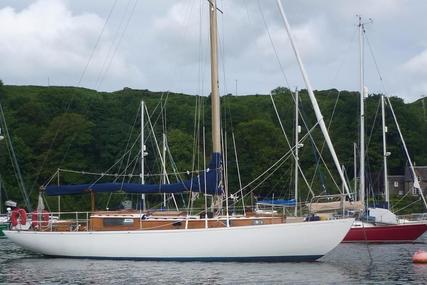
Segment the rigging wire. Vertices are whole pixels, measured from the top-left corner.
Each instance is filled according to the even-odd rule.
[[[268,179],[279,169],[283,166],[286,161],[291,157],[291,154],[292,150],[290,150],[283,156],[273,165],[259,176],[240,190],[234,193],[241,191],[250,186],[250,184],[254,183],[263,176],[271,170],[271,172],[267,175],[257,184],[253,187],[252,187],[250,191],[244,195],[245,196],[240,199],[244,199],[244,197],[248,195],[254,191]]]
[[[332,124],[333,120],[336,110],[340,97],[341,92],[339,91],[336,98],[333,109],[330,119],[328,123],[327,130],[329,131]],[[314,182],[314,179],[317,173],[317,171],[319,171],[319,175],[322,177],[320,166],[320,158],[316,156],[316,164],[313,176],[311,180],[310,185],[312,186]],[[322,145],[320,149],[320,154],[324,154],[323,153],[326,143],[324,139]],[[324,178],[321,178],[321,183],[324,189],[325,190],[326,190],[326,186],[323,179]]]
[[[4,193],[4,195],[7,201],[9,199],[8,194],[6,190],[6,188],[1,175],[0,176],[0,195],[1,197]],[[3,199],[0,199],[1,202],[2,200]],[[2,212],[0,209],[0,213]],[[0,203],[0,205],[1,204],[3,203]]]
[[[409,195],[410,191],[407,191],[393,206],[393,212],[396,213],[400,211],[402,209],[395,210],[395,209],[399,203],[403,201],[403,199],[404,199]]]
[[[155,143],[156,149],[160,158],[161,164],[164,169],[165,166],[165,162],[159,147],[157,139],[155,135],[153,125],[151,121],[150,116],[148,116],[148,121],[150,129],[153,135],[153,138]],[[148,114],[148,110],[146,106],[145,105],[145,109]],[[166,177],[167,182],[169,183],[169,179],[170,178]]]
[[[365,156],[367,155],[368,151],[368,149],[370,145],[372,138],[374,130],[377,120],[377,119],[379,112],[381,104],[381,97],[379,100],[372,124],[370,132],[368,137],[368,141],[366,145],[366,151]]]
[[[399,124],[398,124],[396,116],[392,105],[390,100],[388,96],[385,96],[391,112],[401,140],[407,159],[410,165],[412,166],[412,162],[411,162],[408,150],[407,150],[405,141],[404,141],[402,133],[401,133]],[[388,94],[383,77],[381,74],[373,49],[368,38],[366,34],[365,35],[366,39],[369,48],[370,54],[373,59],[378,76],[383,88],[384,94]],[[421,197],[425,207],[427,208],[427,204],[423,193],[421,189],[419,189],[419,194]],[[415,171],[413,169],[412,174],[414,180],[417,178],[413,175],[415,175]]]
[[[224,91],[223,89],[223,94],[227,94],[228,93],[227,82],[226,77],[227,79],[226,72],[226,67],[225,40],[225,32],[224,25],[225,27],[224,14],[220,12],[220,20],[221,18],[220,24],[221,34],[220,32],[219,42],[220,50],[219,48],[220,53],[219,58],[220,56],[220,60],[222,67],[223,81],[223,85]],[[224,11],[224,5],[223,0],[221,0],[221,7],[220,11]]]
[[[104,80],[106,75],[109,70],[117,51],[121,44],[129,24],[136,9],[137,3],[138,5],[138,0],[136,0],[130,10],[128,15],[128,9],[132,0],[129,0],[126,7],[121,19],[120,24],[117,30],[116,35],[117,37],[119,32],[120,34],[115,44],[113,41],[110,47],[109,52],[105,58],[101,71],[99,74],[96,85],[96,90],[99,90]],[[123,30],[120,28],[124,24]],[[126,18],[127,22],[124,22]],[[110,50],[113,52],[110,54]]]
[[[86,74],[88,68],[95,54],[96,49],[97,50],[102,37],[105,31],[105,29],[115,8],[118,0],[114,0],[113,4],[110,9],[100,33],[99,34],[86,64],[82,72],[78,81],[77,86],[80,86],[83,79]]]
[[[291,146],[289,139],[282,123],[282,121],[279,114],[273,97],[270,91],[270,98],[273,105],[274,110],[277,118],[278,118],[279,124],[283,133],[285,137],[286,142],[290,150],[291,148],[291,154],[296,161],[296,157],[294,152],[292,149],[294,148],[296,148]],[[298,165],[298,169],[300,172],[303,178],[303,179],[307,186],[310,192],[314,197],[315,195],[302,170],[299,164]],[[298,147],[299,142],[295,142],[295,146]]]
[[[276,49],[267,25],[263,11],[261,6],[259,0],[257,0],[258,5],[258,9],[260,12],[263,19],[263,22],[267,32],[269,36],[270,42],[272,46],[275,53],[276,59],[279,65],[281,71],[289,90],[290,90],[289,84],[282,65],[279,58],[277,53],[277,49]],[[325,166],[328,171],[329,175],[330,175],[333,182],[339,191],[341,191],[340,187],[339,187],[334,178],[325,161],[322,155],[319,151],[318,147],[314,144],[315,147],[317,152],[318,152],[321,159]],[[303,123],[305,127],[307,130],[309,129],[305,120],[303,116],[301,116]],[[295,103],[295,99],[292,93],[292,97]],[[300,115],[301,115],[301,111],[300,110]],[[312,137],[311,140],[312,138],[314,142],[314,140]]]
[[[138,111],[135,116],[134,121],[129,133],[126,145],[124,149],[125,150],[127,150],[132,137],[133,131],[134,130],[136,125],[139,118],[140,111],[138,106]],[[120,165],[118,167],[118,171],[119,173],[121,169],[123,164],[123,160],[121,160]],[[136,144],[136,139],[135,142],[134,141],[133,146]]]
[[[231,134],[233,145],[234,153],[239,184],[239,188],[242,188],[242,184],[239,167],[237,150],[235,140],[235,136],[232,117],[230,104],[229,100],[223,97],[223,103],[224,101],[223,109],[224,119],[225,137],[226,135],[228,126],[230,126]],[[228,94],[226,70],[226,64],[225,41],[225,18],[223,13],[221,13],[221,35],[219,43],[220,45],[220,56],[222,67],[224,94]],[[227,10],[224,7],[224,2],[225,1],[221,0],[221,11]],[[243,211],[245,212],[244,205],[244,201],[242,198]],[[237,86],[236,88],[236,97],[237,95]],[[241,195],[243,198],[243,194],[241,191]],[[224,140],[227,141],[227,136]],[[225,150],[228,150],[227,146]],[[227,167],[226,167],[228,172],[228,165]],[[228,177],[227,182],[228,184]]]
[[[29,211],[32,211],[32,207],[30,198],[25,187],[25,185],[20,167],[19,166],[17,157],[13,146],[12,141],[7,125],[2,105],[0,102],[0,110],[1,120],[3,124],[6,140],[6,144],[12,164],[13,170],[14,168],[14,172],[18,185],[18,187],[23,197],[26,206]]]
[[[119,172],[120,174],[124,159],[128,156],[128,161],[129,161],[131,153],[133,149],[136,145],[139,140],[138,136],[133,142],[129,148],[130,139],[132,138],[133,130],[134,129],[140,113],[139,114],[139,110],[136,114],[134,122],[132,128],[131,126],[126,146],[124,149],[125,150],[123,155],[111,166],[107,172],[114,168],[119,162],[118,169],[118,174]],[[160,101],[159,101],[154,109],[151,114],[151,116],[153,116],[157,110],[160,105]],[[50,183],[51,179],[50,179],[42,185],[44,186],[44,187]],[[156,124],[159,119],[159,115],[155,121],[154,125]],[[169,93],[170,92],[167,92],[165,101],[167,100]],[[162,93],[161,96],[160,100],[162,100],[164,93]],[[150,134],[145,138],[148,139],[152,135]],[[72,142],[68,145],[68,149],[71,146]],[[129,162],[125,165],[126,169],[129,166],[127,166]],[[98,183],[96,181],[94,184]],[[148,125],[148,122],[145,124]]]
[[[289,83],[282,64],[278,55],[278,53],[271,35],[270,29],[268,27],[263,10],[260,4],[260,0],[257,0],[258,8],[259,11],[262,17],[265,29],[268,35],[270,43],[273,49],[274,54],[284,80],[290,91],[290,85]],[[284,135],[289,148],[292,149],[290,142],[284,128],[273,98],[271,92],[269,93],[277,117],[279,121],[280,126]],[[314,196],[314,192],[312,191],[311,186],[308,182],[299,164],[298,168],[311,194]],[[295,98],[293,94],[291,93],[292,97],[295,103]],[[293,151],[292,150],[292,154],[295,160],[295,155]],[[304,123],[305,125],[305,122],[303,119]],[[306,128],[308,129],[306,124]]]
[[[335,101],[332,113],[329,120],[327,129],[329,130],[332,124],[336,110],[340,98],[341,92],[340,90],[337,95],[337,97]],[[334,75],[331,79],[331,83],[335,81],[344,65],[345,61],[344,57],[340,56],[340,63]],[[357,33],[357,29],[353,29],[353,32],[351,38],[346,47],[344,50],[344,54],[345,53],[350,50],[350,49],[354,43]],[[319,167],[320,163],[319,158],[316,158],[317,161],[314,173],[311,181],[311,185],[313,185],[314,181],[314,179],[318,170],[320,171]],[[320,152],[322,155],[326,144],[326,143],[324,139],[321,147]],[[332,93],[333,92],[329,90],[328,95]]]
[[[258,7],[260,14],[261,14],[265,29],[267,33],[276,58],[278,64],[282,75],[287,86],[289,87],[290,85],[287,78],[286,74],[285,74],[283,66],[278,55],[278,53],[273,41],[271,34],[266,21],[264,13],[259,0],[257,0]]]
[[[118,40],[114,50],[110,57],[110,51],[114,45],[114,41],[112,44],[105,60],[101,71],[98,77],[97,89],[99,88],[103,80],[105,75],[109,68],[118,48],[119,47],[129,23],[136,8],[138,0],[135,0],[134,4],[131,9],[129,16],[125,25],[121,32],[120,38]],[[61,161],[61,165],[64,162],[73,143],[78,133],[74,133],[72,138],[69,143]],[[116,35],[117,35],[120,30],[122,26],[130,4],[132,0],[129,0],[124,13],[120,22]],[[85,116],[89,110],[88,105],[84,111]],[[105,25],[108,22],[106,21]],[[108,65],[106,64],[108,61]],[[129,157],[128,160],[129,162]]]
[[[78,81],[78,85],[79,87],[86,73],[87,69],[90,64],[101,39],[106,27],[117,4],[117,0],[115,0],[112,5],[110,9],[107,17],[104,23],[100,33],[91,53],[87,62],[82,72]],[[47,162],[53,146],[57,139],[58,135],[62,128],[58,128],[55,133],[53,138],[49,145],[48,149],[45,154],[43,158],[42,162],[36,173],[35,178],[30,189],[30,194],[35,188],[35,186],[40,177],[42,171],[46,163]],[[65,106],[65,112],[63,113],[68,113],[72,103],[73,103],[75,98],[75,94],[73,94],[70,99]]]
[[[253,184],[257,181],[263,176],[268,173],[268,172],[279,164],[281,165],[284,163],[280,164],[286,157],[290,155],[290,151],[291,153],[295,147],[294,145],[290,150],[289,150],[281,157],[268,168],[254,179],[243,187],[243,188],[237,190],[237,191],[233,193],[236,194],[236,193],[244,190]],[[302,137],[301,141],[304,141],[309,135],[317,125],[316,125],[311,129]],[[271,176],[271,175],[272,174],[268,175]]]

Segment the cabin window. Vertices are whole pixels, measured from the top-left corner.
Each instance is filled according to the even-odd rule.
[[[103,225],[106,226],[125,226],[132,225],[133,223],[133,219],[127,218],[104,218],[103,221]]]
[[[418,194],[418,189],[414,187],[412,187],[412,194],[413,196],[417,196]]]
[[[264,221],[260,219],[255,219],[257,220],[253,220],[252,223],[254,225],[260,225],[264,224]]]

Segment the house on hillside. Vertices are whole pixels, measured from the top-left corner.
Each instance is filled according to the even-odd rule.
[[[421,189],[425,194],[427,190],[427,166],[414,166],[414,169],[417,176],[417,178],[420,184]],[[413,195],[417,195],[418,194],[414,188],[413,186],[413,182],[412,173],[409,167],[405,167],[405,184],[406,188],[405,189],[405,193],[411,190]]]
[[[405,188],[405,175],[389,175],[388,177],[389,191],[391,195],[397,195],[401,196],[405,194],[403,193],[406,193]],[[384,193],[384,188],[383,191]]]
[[[405,171],[404,175],[390,175],[388,178],[389,190],[391,195],[398,195],[402,196],[409,192],[413,195],[417,195],[418,194],[413,187],[413,183],[412,172],[409,166],[405,167]],[[414,166],[415,171],[423,193],[427,193],[427,166]],[[381,187],[383,192],[385,187]]]

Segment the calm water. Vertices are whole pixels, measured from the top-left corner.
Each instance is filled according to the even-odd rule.
[[[169,262],[119,261],[65,259],[61,258],[55,259],[32,254],[16,246],[6,239],[0,239],[0,284],[427,284],[427,265],[416,265],[411,262],[411,256],[418,249],[427,250],[427,233],[420,239],[420,243],[399,245],[352,245],[342,244],[318,262],[308,263],[233,263]]]

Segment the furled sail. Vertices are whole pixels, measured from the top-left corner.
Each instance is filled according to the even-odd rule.
[[[54,196],[80,194],[94,192],[98,193],[122,191],[128,193],[181,193],[190,191],[211,194],[222,194],[222,190],[220,181],[221,175],[221,153],[212,153],[212,157],[207,169],[200,174],[188,180],[183,181],[171,184],[148,184],[126,183],[115,182],[111,183],[98,183],[88,184],[66,185],[50,185],[46,187],[46,193],[50,196]]]
[[[262,205],[269,205],[286,206],[296,206],[296,200],[294,199],[284,200],[286,199],[264,199],[266,200],[261,200],[257,201],[257,204]]]

